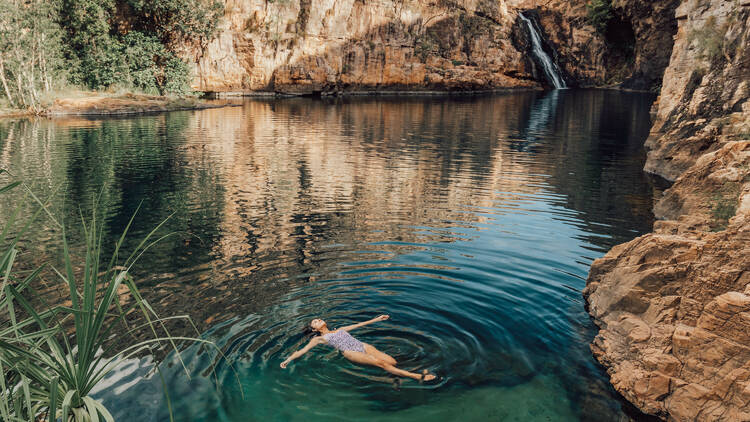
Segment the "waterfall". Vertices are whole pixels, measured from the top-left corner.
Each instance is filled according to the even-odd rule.
[[[521,12],[519,16],[528,29],[532,44],[532,53],[540,65],[541,65],[548,80],[556,89],[565,88],[567,87],[560,70],[556,63],[552,59],[543,49],[541,37],[532,21]]]

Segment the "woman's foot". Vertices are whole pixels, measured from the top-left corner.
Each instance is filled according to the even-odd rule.
[[[429,381],[431,381],[435,379],[436,377],[435,375],[431,374],[430,375],[426,369],[422,371],[420,382]]]

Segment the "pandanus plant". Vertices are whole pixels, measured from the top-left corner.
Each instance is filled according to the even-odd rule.
[[[4,421],[34,422],[42,420],[70,422],[99,421],[114,422],[113,417],[103,404],[91,397],[92,390],[114,369],[128,358],[151,352],[152,348],[169,344],[182,364],[177,343],[185,341],[213,344],[203,339],[170,335],[165,322],[176,319],[189,320],[188,316],[158,317],[150,305],[141,295],[129,274],[132,267],[150,247],[168,235],[156,238],[155,234],[164,222],[151,231],[124,260],[120,260],[120,249],[135,216],[131,218],[108,258],[102,257],[103,229],[97,218],[96,203],[89,218],[80,217],[86,246],[79,266],[75,267],[64,226],[55,220],[47,205],[26,188],[39,208],[14,234],[15,223],[20,207],[9,216],[0,234],[0,278],[0,384],[0,415]],[[18,254],[18,241],[42,212],[59,227],[62,234],[62,269],[50,265],[51,272],[63,286],[66,301],[61,305],[47,305],[44,296],[33,288],[45,268],[43,264],[21,278],[14,275],[13,266]],[[151,338],[126,346],[107,341],[114,333],[133,333],[144,329],[152,334]],[[139,324],[127,324],[125,316],[132,311],[139,312],[143,319]],[[0,193],[16,188],[20,183],[16,182],[1,188]],[[130,296],[127,307],[120,304],[124,294]],[[166,399],[171,419],[172,411],[168,393]]]

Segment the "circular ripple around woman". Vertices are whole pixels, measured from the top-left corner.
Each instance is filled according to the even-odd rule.
[[[66,185],[65,203],[87,205],[95,193],[112,200],[104,218],[113,235],[102,243],[113,244],[140,202],[146,198],[130,232],[135,242],[168,216],[165,231],[190,235],[169,237],[146,254],[132,272],[144,295],[164,316],[190,313],[202,336],[218,347],[187,346],[180,359],[169,355],[157,375],[148,370],[149,357],[131,362],[107,381],[110,388],[97,393],[118,420],[168,421],[170,406],[175,420],[203,422],[375,420],[379,421],[506,420],[540,421],[619,420],[625,416],[604,371],[595,364],[588,349],[595,330],[583,308],[581,294],[590,263],[611,247],[652,229],[653,183],[642,174],[642,143],[648,133],[649,107],[654,97],[624,92],[569,90],[544,93],[530,92],[477,97],[253,100],[231,108],[103,120],[0,122],[2,131],[25,141],[4,143],[3,167],[19,169],[18,177],[44,187]],[[440,379],[422,384],[406,380],[394,389],[393,375],[379,367],[356,365],[332,347],[317,346],[283,370],[278,364],[309,341],[301,330],[318,317],[337,328],[372,319],[387,313],[391,319],[357,329],[353,337],[393,357],[401,369],[418,374],[425,368]],[[55,227],[33,227],[41,249],[57,250]],[[1,213],[10,216],[17,198],[9,198]],[[163,385],[168,387],[171,403],[163,396]],[[78,219],[78,210],[71,207],[70,219]]]

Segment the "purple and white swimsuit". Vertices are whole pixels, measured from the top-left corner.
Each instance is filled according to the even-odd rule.
[[[343,352],[346,351],[353,351],[365,353],[364,343],[361,342],[350,335],[347,331],[341,330],[330,332],[322,336],[329,345]]]

